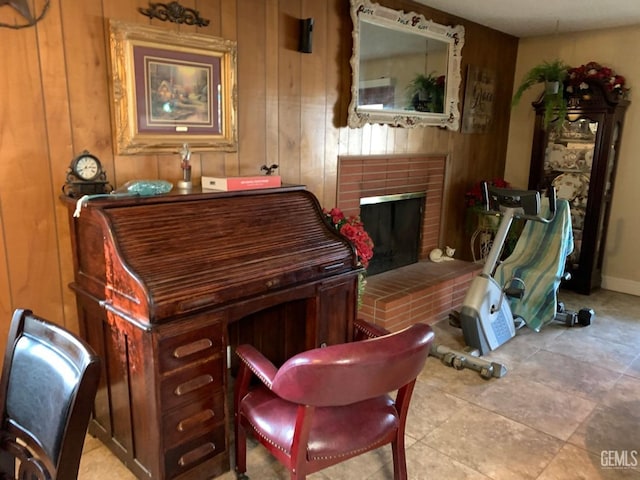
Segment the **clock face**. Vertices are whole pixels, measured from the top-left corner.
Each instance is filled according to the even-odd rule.
[[[95,157],[91,156],[81,156],[76,160],[74,167],[74,172],[80,179],[85,180],[91,180],[95,178],[99,175],[100,171],[100,166],[99,162]]]

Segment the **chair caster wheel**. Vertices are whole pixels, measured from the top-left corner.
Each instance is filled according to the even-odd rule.
[[[582,308],[578,313],[578,323],[583,326],[590,326],[595,315],[595,313],[593,309],[587,308]]]

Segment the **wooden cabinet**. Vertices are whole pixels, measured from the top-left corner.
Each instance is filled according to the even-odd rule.
[[[608,92],[605,86],[597,80],[590,80],[588,92],[581,95],[569,96],[568,101],[569,109],[565,119],[556,119],[547,130],[543,129],[544,106],[542,102],[535,103],[536,119],[529,178],[529,189],[543,189],[550,185],[556,186],[558,198],[566,198],[570,203],[574,241],[574,251],[567,261],[567,271],[571,273],[571,279],[562,285],[583,294],[588,294],[601,285],[603,259],[609,218],[625,112],[629,102]],[[554,127],[561,121],[560,128]]]
[[[351,340],[356,312],[357,275],[361,271],[353,247],[325,221],[316,198],[301,186],[253,192],[173,194],[147,198],[94,200],[74,218],[75,201],[65,198],[69,211],[74,260],[74,282],[81,333],[103,359],[103,373],[89,429],[140,479],[209,479],[228,470],[230,434],[229,367],[234,368],[233,348],[240,343],[251,343],[277,364],[304,350]]]

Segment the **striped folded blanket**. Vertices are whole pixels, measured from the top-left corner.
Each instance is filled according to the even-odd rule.
[[[550,224],[528,220],[511,255],[497,267],[495,274],[496,281],[503,286],[513,277],[523,279],[525,286],[525,293],[522,299],[510,299],[513,315],[522,317],[529,328],[536,331],[554,319],[556,311],[557,293],[565,267],[567,257],[574,249],[570,210],[567,200],[558,199],[555,218]],[[549,210],[547,198],[541,204],[542,216],[547,218]]]

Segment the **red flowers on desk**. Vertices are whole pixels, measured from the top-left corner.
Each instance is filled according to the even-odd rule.
[[[373,255],[373,250],[374,244],[367,232],[365,231],[364,226],[359,217],[352,216],[347,219],[343,212],[337,208],[333,208],[328,212],[325,208],[323,212],[330,222],[341,234],[352,242],[356,250],[359,261],[366,269]]]

